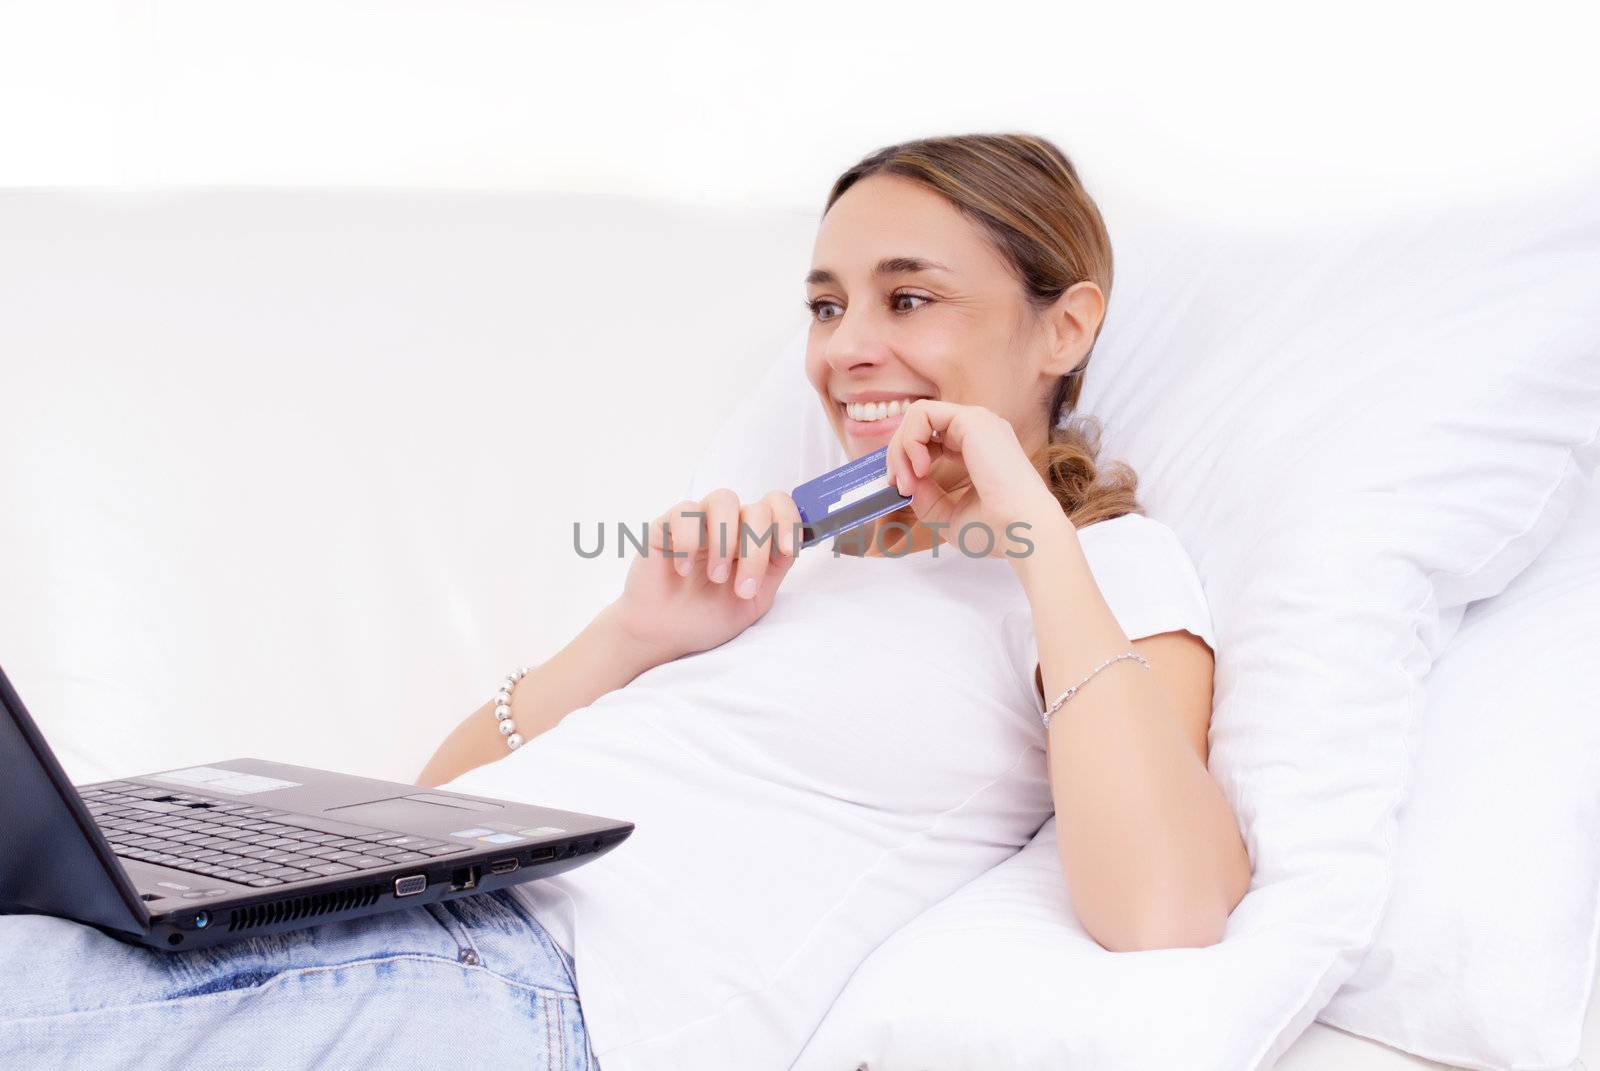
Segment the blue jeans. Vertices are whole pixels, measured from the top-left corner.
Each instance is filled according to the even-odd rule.
[[[253,937],[213,948],[166,954],[117,941],[90,927],[40,915],[0,915],[0,1064],[9,1067],[85,1069],[199,1067],[212,1069],[494,1066],[542,1071],[597,1071],[573,981],[572,961],[509,892],[499,891],[286,933]]]

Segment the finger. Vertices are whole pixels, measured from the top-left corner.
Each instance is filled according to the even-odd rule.
[[[786,575],[797,559],[794,555],[778,555],[772,562],[768,569],[762,588],[758,591],[757,596],[769,595],[777,590]]]
[[[888,480],[902,495],[907,494],[908,483],[904,474],[910,470],[906,458],[907,450],[904,422],[896,429],[887,445],[885,461]]]
[[[917,482],[912,495],[912,508],[917,517],[925,523],[950,525],[965,501],[965,495],[960,499],[955,498],[935,480],[922,479]]]
[[[704,542],[704,512],[701,503],[690,500],[681,503],[668,513],[666,524],[666,531],[670,541],[669,547],[673,561],[673,566],[678,575],[688,577]]]
[[[697,511],[700,505],[692,500],[685,500],[676,504],[650,522],[647,533],[647,553],[654,552],[669,560],[680,575],[686,575],[691,561],[695,542],[692,533],[699,523],[695,518],[683,518],[685,511]]]
[[[778,555],[794,556],[798,551],[802,521],[798,507],[791,496],[786,492],[774,490],[766,495],[762,500],[771,511],[775,530],[777,534],[777,551]]]
[[[943,455],[943,447],[936,437],[936,427],[926,411],[917,411],[917,403],[913,403],[891,441],[889,455],[891,461],[890,478],[901,495],[911,496],[918,480],[928,478],[934,464]]]
[[[714,583],[724,583],[731,572],[731,563],[738,538],[740,504],[737,495],[729,489],[720,488],[707,495],[702,504],[706,517],[706,547],[707,575]]]
[[[922,444],[928,448],[941,447],[960,454],[973,407],[932,399],[917,399],[908,409],[897,432],[905,432],[908,441]]]
[[[921,424],[914,423],[908,428],[905,418],[895,432],[887,448],[886,457],[887,472],[889,480],[900,494],[909,496],[917,478],[926,476],[931,467],[932,457],[928,451],[938,449],[937,443],[927,443],[918,437],[927,434],[925,422]]]
[[[758,592],[772,557],[772,541],[774,537],[771,509],[762,500],[743,507],[741,514],[734,585],[734,592],[739,598],[750,599]]]
[[[655,517],[650,523],[647,535],[649,550],[666,550],[667,534],[670,530],[670,520],[677,513],[685,509],[698,509],[698,504],[692,500],[683,500]],[[672,549],[677,550],[682,548],[675,541]]]

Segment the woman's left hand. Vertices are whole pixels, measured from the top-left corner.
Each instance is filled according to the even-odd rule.
[[[923,399],[913,402],[890,440],[886,457],[889,477],[902,494],[912,496],[912,509],[924,524],[948,525],[953,539],[969,524],[987,525],[993,544],[988,556],[1004,556],[1007,547],[1015,545],[1009,526],[1021,522],[1032,528],[1064,520],[1062,509],[1022,447],[1010,422],[984,407]],[[966,481],[948,490],[931,476],[934,464],[944,457],[965,468]],[[970,539],[964,539],[964,547],[977,545]]]

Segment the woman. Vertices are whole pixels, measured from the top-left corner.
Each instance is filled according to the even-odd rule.
[[[0,939],[46,952],[29,989],[0,1001],[0,1045],[35,1062],[69,1051],[81,1067],[131,1051],[227,1064],[248,1036],[251,1063],[286,1068],[336,1057],[531,1059],[539,1067],[672,1068],[789,1066],[856,965],[892,931],[1020,847],[1053,812],[1057,816],[1065,889],[1083,928],[1110,951],[1212,944],[1250,882],[1249,862],[1232,815],[1205,765],[1213,667],[1205,608],[1188,561],[1168,530],[1138,514],[1131,472],[1098,470],[1088,426],[1057,426],[1075,405],[1111,287],[1111,248],[1101,217],[1066,157],[1043,138],[1000,135],[925,139],[879,150],[839,177],[828,198],[806,283],[813,320],[805,367],[822,407],[850,458],[887,446],[890,475],[912,504],[870,527],[860,554],[798,549],[796,504],[780,491],[746,503],[724,489],[661,514],[619,597],[554,657],[508,684],[446,739],[418,783],[634,820],[630,841],[594,864],[503,893],[168,957],[118,945],[93,931],[48,918],[0,919]]]

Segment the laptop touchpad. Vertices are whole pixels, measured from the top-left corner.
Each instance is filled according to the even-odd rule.
[[[451,817],[453,812],[468,811],[481,812],[502,810],[500,806],[484,802],[430,794],[414,795],[326,809],[322,814],[353,822],[366,823],[385,828],[432,822]]]

